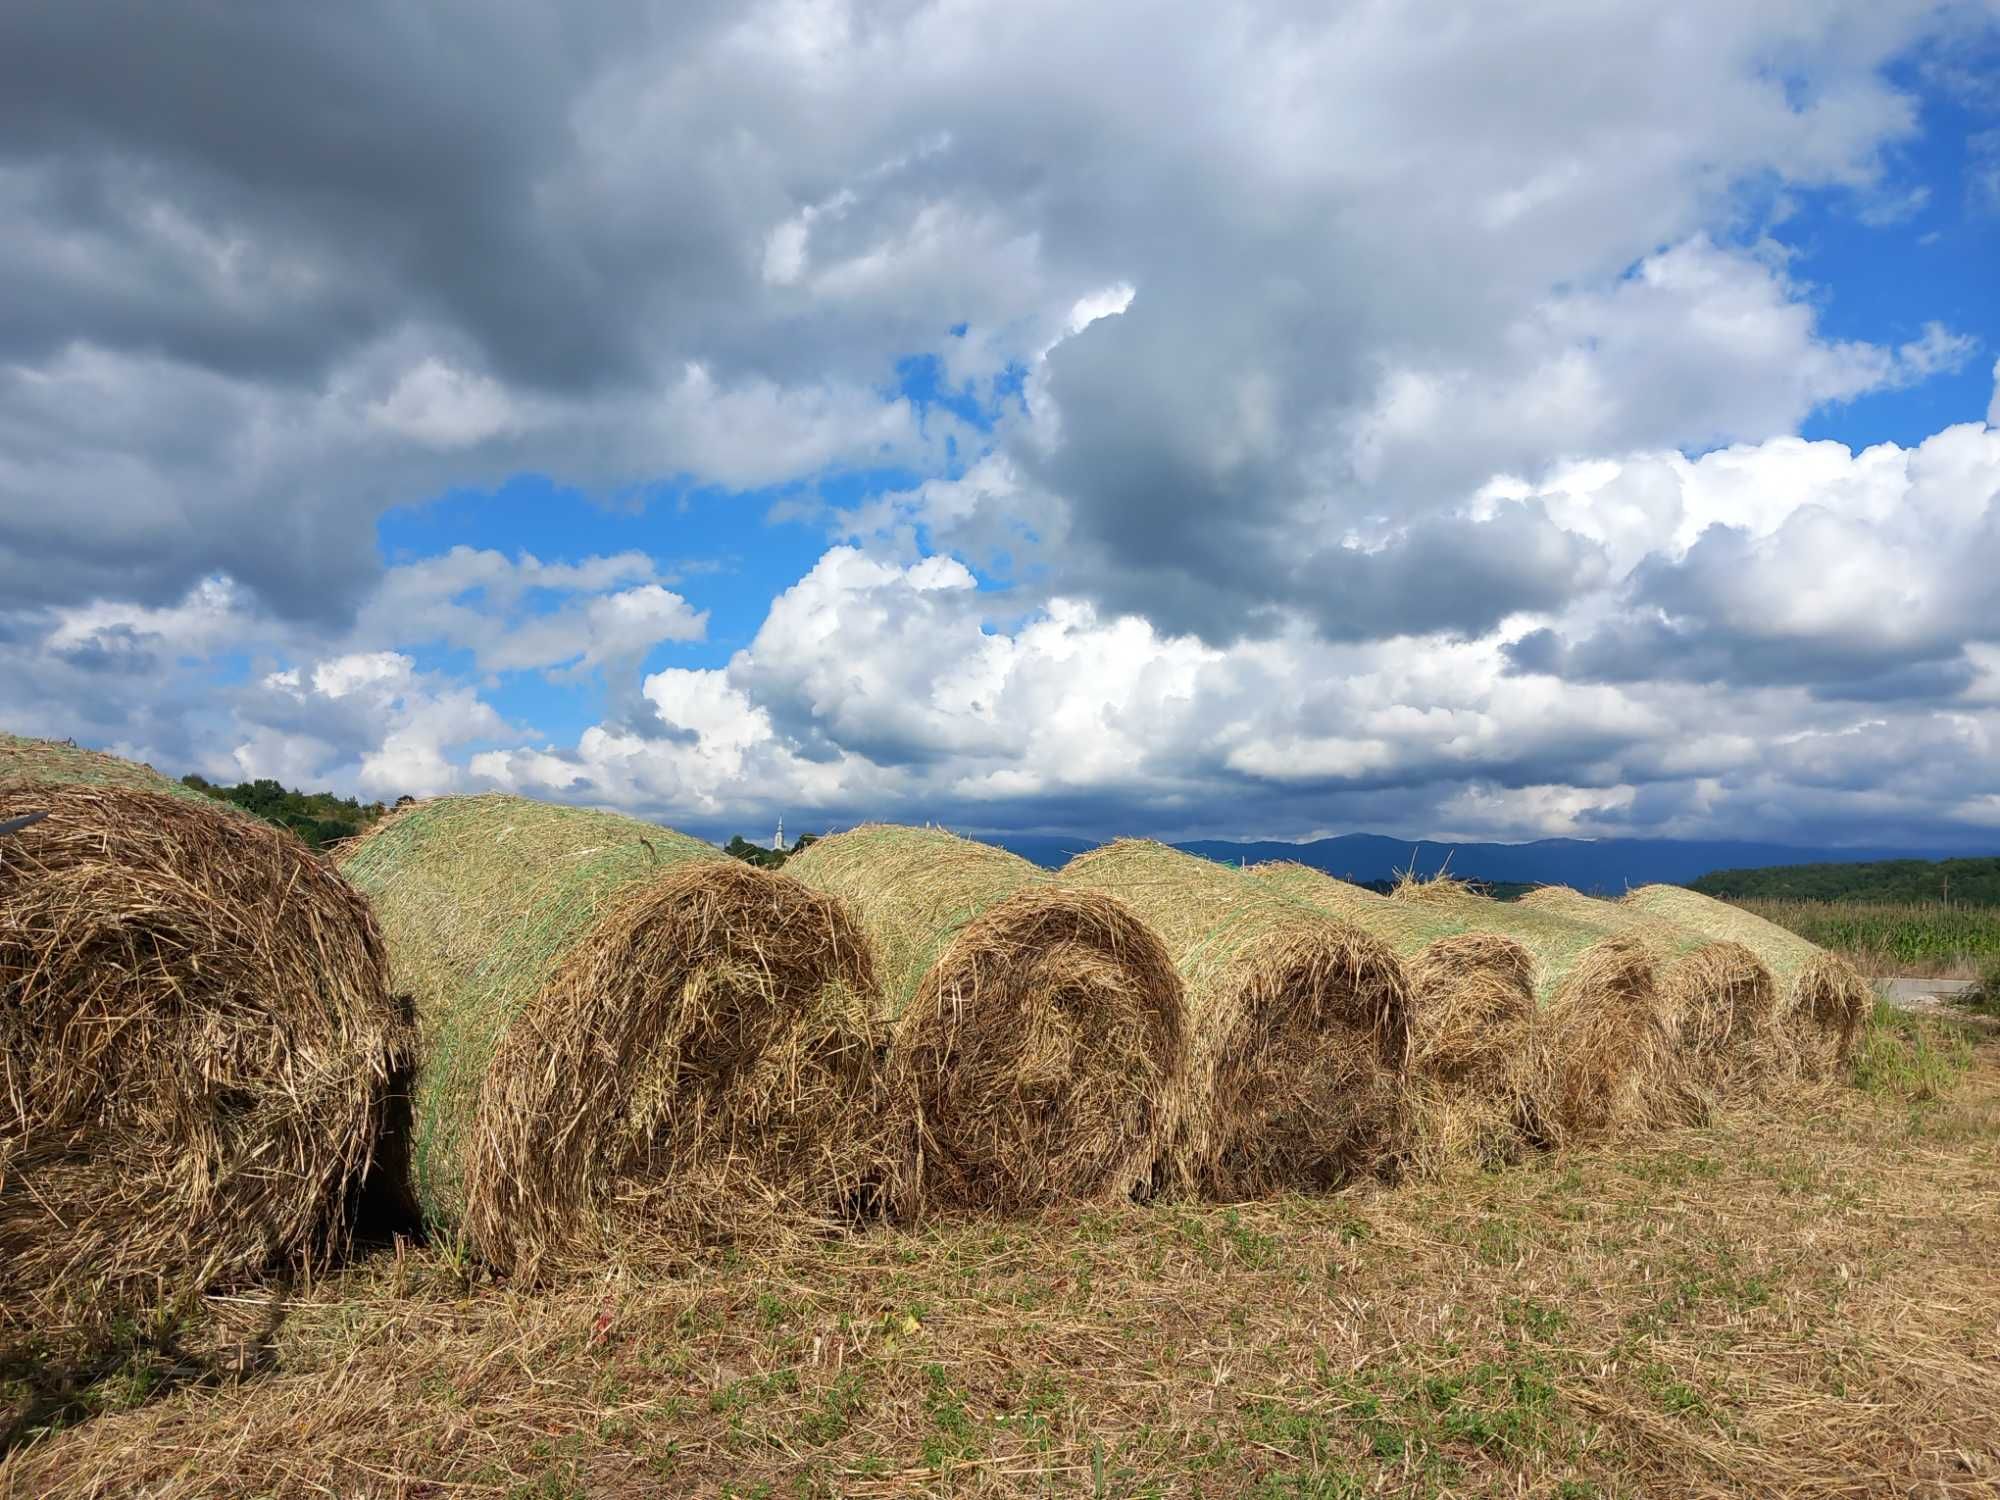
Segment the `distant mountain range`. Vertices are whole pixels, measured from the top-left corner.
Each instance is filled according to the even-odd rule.
[[[1304,843],[1197,840],[1174,847],[1228,864],[1290,859],[1356,881],[1391,879],[1400,869],[1413,868],[1423,877],[1447,868],[1456,876],[1500,883],[1563,884],[1612,894],[1646,883],[1685,883],[1710,872],[1803,864],[1833,864],[1936,857],[1936,851],[1876,848],[1828,849],[1753,842],[1647,839],[1550,839],[1518,844],[1415,842],[1371,834],[1351,834]],[[1091,839],[1054,836],[1000,836],[989,840],[1052,869],[1096,844]]]

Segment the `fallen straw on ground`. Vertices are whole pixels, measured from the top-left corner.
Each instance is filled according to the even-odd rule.
[[[1632,890],[1622,899],[1625,906],[1713,938],[1741,943],[1769,968],[1778,989],[1777,1019],[1800,1068],[1807,1077],[1831,1077],[1852,1056],[1873,997],[1868,984],[1849,962],[1748,911],[1681,887],[1655,884]]]
[[[1475,932],[1437,907],[1396,901],[1296,862],[1275,862],[1251,867],[1249,875],[1283,894],[1326,911],[1382,939],[1404,964],[1409,983],[1411,1044],[1407,1117],[1402,1149],[1407,1166],[1420,1173],[1432,1173],[1463,1161],[1495,1166],[1516,1159],[1524,1145],[1523,1127],[1534,1076],[1534,959],[1517,941],[1495,934]]]
[[[682,1241],[832,1222],[904,1192],[914,1159],[913,1114],[884,1081],[873,972],[866,944],[843,907],[787,877],[728,859],[698,840],[628,818],[498,795],[424,802],[388,818],[342,852],[340,866],[373,898],[389,937],[396,981],[414,996],[420,1033],[409,1178],[424,1216],[496,1265],[530,1275],[550,1260],[599,1256],[612,1233]]]
[[[66,747],[11,741],[0,748],[0,821],[35,811],[46,817],[0,840],[0,1340],[81,1349],[116,1321],[162,1318],[206,1285],[314,1263],[340,1247],[380,1134],[408,1031],[388,992],[382,939],[362,897],[288,833],[199,797],[182,796],[148,770]]]
[[[1147,841],[1123,840],[1075,858],[1062,872],[1066,883],[1117,897],[1159,933],[1186,986],[1192,1044],[1190,1100],[1167,1152],[1165,1180],[1177,1189],[1235,1199],[1278,1188],[1325,1187],[1382,1167],[1397,1155],[1409,1043],[1406,979],[1398,960],[1379,939],[1260,885],[1234,870]]]
[[[1148,1185],[1185,1087],[1187,1035],[1180,981],[1160,940],[1116,900],[1099,893],[1068,889],[1014,854],[938,830],[869,825],[818,841],[786,863],[802,882],[848,903],[873,943],[893,1034],[892,1061],[918,1098],[925,1130],[926,1195],[939,1204],[1012,1210],[1076,1199],[1120,1198]]]
[[[1784,1085],[1714,1128],[1679,1128],[1444,1181],[1243,1203],[1110,1205],[790,1243],[753,1257],[716,1252],[671,1272],[562,1282],[544,1289],[469,1287],[465,1268],[437,1249],[383,1255],[288,1298],[261,1374],[166,1394],[124,1369],[87,1393],[65,1427],[0,1458],[0,1497],[211,1500],[280,1496],[954,1495],[1592,1497],[1781,1495],[1811,1500],[1887,1495],[1989,1500],[2000,1486],[2000,1368],[1992,1332],[2000,1285],[1991,1229],[2000,1214],[2000,1045],[1955,1057],[1928,1103],[1890,1092]],[[237,1354],[236,1332],[262,1310],[218,1302],[215,1339]]]
[[[1533,1076],[1529,1091],[1531,1133],[1544,1144],[1558,1145],[1615,1131],[1650,1126],[1673,1113],[1668,1102],[1679,1094],[1672,1027],[1657,988],[1655,957],[1636,939],[1566,917],[1480,896],[1458,881],[1442,878],[1399,883],[1392,898],[1465,924],[1467,930],[1499,934],[1518,942],[1534,956],[1537,966]]]

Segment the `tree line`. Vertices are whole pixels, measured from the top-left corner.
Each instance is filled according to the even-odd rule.
[[[231,804],[290,831],[314,849],[323,850],[344,839],[355,837],[381,818],[388,809],[380,802],[363,803],[353,798],[341,798],[327,792],[305,793],[289,789],[266,777],[233,785],[216,784],[195,773],[183,777],[181,784],[219,801]]]
[[[724,847],[724,853],[762,868],[779,869],[790,856],[796,854],[817,841],[819,836],[814,834],[802,834],[789,849],[772,848],[751,842],[739,834],[732,837]]]
[[[1914,903],[1946,901],[1973,906],[2000,906],[2000,858],[1964,858],[1932,861],[1910,859],[1859,863],[1828,863],[1714,871],[1689,883],[1690,889],[1722,899],[1782,899]]]

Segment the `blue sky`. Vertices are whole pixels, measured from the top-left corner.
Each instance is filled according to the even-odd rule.
[[[354,14],[386,42],[357,54],[329,30],[83,4],[1,20],[0,272],[19,293],[0,325],[0,670],[10,724],[225,778],[262,775],[374,797],[492,788],[625,808],[704,832],[923,817],[972,831],[1303,837],[1365,828],[1413,837],[1684,836],[1975,850],[2000,843],[2000,613],[1987,582],[2000,555],[2000,19],[1989,4],[1598,5],[1427,15],[1424,7],[900,7],[807,0],[719,15],[611,5],[582,20]],[[94,61],[114,44],[133,62],[118,88]]]
[[[1892,156],[1891,198],[1921,192],[1922,202],[1889,223],[1872,223],[1839,193],[1808,194],[1796,216],[1777,226],[1773,236],[1797,254],[1797,273],[1813,282],[1823,327],[1832,337],[1901,341],[1917,337],[1932,320],[1973,333],[1985,349],[2000,341],[2000,213],[1981,174],[1993,172],[1994,159],[1978,160],[1970,141],[1996,127],[1991,107],[1975,108],[1926,79],[1921,68],[1905,65],[1888,70],[1918,101],[1920,135]],[[1992,394],[1991,362],[1976,357],[1911,387],[1872,395],[1817,411],[1803,424],[1803,434],[1861,446],[1888,441],[1912,446],[1946,425],[1980,415]],[[1996,64],[1968,47],[1969,60]]]

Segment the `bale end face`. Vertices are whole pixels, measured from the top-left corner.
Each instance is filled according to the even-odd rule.
[[[1119,902],[1102,894],[1035,886],[1005,898],[963,927],[930,970],[896,1026],[894,1057],[919,1102],[925,1132],[926,1195],[941,1204],[1015,1210],[1068,1200],[1125,1197],[1147,1186],[1168,1128],[1185,1101],[1188,1040],[1181,982],[1160,940]]]
[[[1815,1080],[1836,1076],[1854,1054],[1873,1004],[1873,992],[1852,964],[1837,954],[1822,952],[1807,961],[1796,976],[1789,1002],[1781,1014],[1799,1076]]]
[[[479,1090],[466,1179],[465,1229],[484,1256],[522,1276],[638,1239],[707,1240],[834,1224],[853,1213],[911,1197],[915,1163],[914,1110],[885,1077],[875,978],[866,946],[842,905],[783,876],[731,860],[692,861],[630,889],[566,956],[508,1027]]]
[[[1406,1171],[1429,1176],[1455,1164],[1501,1165],[1518,1158],[1525,1144],[1521,1123],[1531,1090],[1535,1035],[1534,957],[1519,942],[1494,934],[1468,932],[1433,941],[1408,964],[1411,1042],[1407,1100],[1401,1155]]]
[[[1602,940],[1583,952],[1538,1017],[1536,1079],[1529,1112],[1531,1130],[1539,1142],[1552,1147],[1600,1136],[1646,1121],[1663,1090],[1658,1073],[1673,1056],[1674,1040],[1657,987],[1655,958],[1639,940],[1621,936]]]
[[[1709,941],[1662,967],[1660,991],[1673,1026],[1681,1069],[1678,1117],[1686,1123],[1702,1123],[1734,1089],[1783,1069],[1783,1046],[1777,1034],[1776,988],[1769,970],[1753,951],[1736,941]]]
[[[1298,922],[1271,929],[1236,954],[1221,985],[1237,1002],[1200,1037],[1194,1105],[1169,1164],[1168,1181],[1220,1198],[1242,1198],[1280,1189],[1327,1188],[1386,1166],[1396,1154],[1410,1049],[1409,991],[1403,967],[1379,940],[1302,909]]]
[[[280,1262],[310,1263],[337,1249],[369,1168],[394,1076],[409,1049],[408,1020],[388,995],[382,942],[365,900],[294,838],[266,824],[192,800],[106,784],[25,785],[0,788],[0,817],[35,809],[48,817],[0,842],[0,1214],[0,1320],[23,1318],[45,1329],[101,1320],[133,1303],[173,1299]]]
[[[1467,932],[1432,942],[1407,965],[1411,1000],[1411,1066],[1449,1081],[1469,1082],[1505,1073],[1507,1059],[1522,1052],[1533,1022],[1535,971],[1534,957],[1518,942],[1497,934]]]

